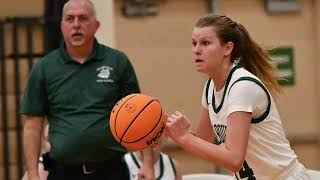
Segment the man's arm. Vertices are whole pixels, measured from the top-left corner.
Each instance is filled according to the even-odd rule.
[[[24,124],[23,141],[24,153],[25,159],[25,163],[28,176],[30,180],[34,180],[39,179],[38,166],[38,160],[40,152],[41,146],[42,128],[44,120],[44,117],[38,116],[23,115]]]
[[[155,176],[154,165],[153,151],[152,148],[148,148],[148,149],[141,151],[143,160],[143,164],[139,172],[138,176],[138,180],[155,180]]]

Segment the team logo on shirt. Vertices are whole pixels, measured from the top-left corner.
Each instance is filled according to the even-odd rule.
[[[109,66],[102,66],[96,69],[96,70],[98,73],[97,77],[98,76],[97,82],[114,82],[114,80],[110,79],[110,75],[112,70],[113,70],[113,68]]]
[[[220,124],[214,124],[214,128],[217,136],[216,139],[217,137],[216,141],[218,141],[215,143],[220,144],[225,142],[226,134],[226,128],[228,128],[224,125]]]

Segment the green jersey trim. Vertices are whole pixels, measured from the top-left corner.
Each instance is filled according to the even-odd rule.
[[[271,98],[269,93],[265,86],[259,81],[257,79],[250,77],[242,77],[240,78],[233,83],[230,87],[228,94],[229,94],[231,89],[234,84],[240,81],[245,81],[243,80],[251,81],[255,83],[261,87],[263,89],[267,96],[268,100],[268,105],[266,111],[258,118],[252,118],[251,123],[255,123],[253,124],[259,123],[265,119],[269,114],[271,106]]]
[[[171,156],[168,155],[168,157],[170,161],[170,163],[172,167],[175,177],[176,177],[176,169],[173,161],[171,157]]]
[[[223,94],[223,97],[221,102],[219,106],[217,107],[216,108],[215,99],[214,91],[213,89],[212,98],[212,105],[213,109],[216,114],[220,111],[224,102],[225,97],[232,75],[235,71],[236,70],[242,67],[239,65],[235,65],[237,66],[234,66],[228,76],[225,87]],[[207,103],[209,106],[208,97],[208,93],[211,80],[210,78],[207,82],[206,91],[206,95]]]

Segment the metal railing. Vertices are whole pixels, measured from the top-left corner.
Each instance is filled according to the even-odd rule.
[[[22,125],[19,113],[20,98],[22,93],[21,90],[21,66],[20,59],[27,59],[28,72],[30,72],[35,59],[43,56],[45,51],[45,44],[43,39],[42,52],[35,52],[34,47],[35,36],[33,32],[35,28],[40,28],[44,36],[45,34],[44,21],[42,17],[13,17],[0,20],[0,73],[1,79],[0,88],[1,101],[0,105],[2,114],[1,115],[2,126],[0,132],[3,134],[2,141],[3,158],[3,162],[1,165],[4,169],[3,174],[0,174],[0,179],[9,180],[17,179],[21,179],[23,172],[22,133]],[[9,101],[8,96],[14,96],[14,112],[9,111]],[[14,161],[9,157],[16,157],[17,162],[17,175],[12,173],[16,171],[11,170]],[[15,142],[16,151],[9,150],[11,142]],[[11,68],[12,76],[12,81],[8,81],[8,76],[9,68]],[[14,87],[11,93],[8,89],[9,85]],[[26,48],[23,52],[20,48],[23,44]],[[15,136],[9,136],[9,132],[14,132]],[[8,66],[9,62],[14,66]],[[8,125],[13,122],[14,126]],[[9,138],[16,138],[15,141]],[[25,41],[21,41],[24,37]],[[9,48],[12,52],[9,53]]]

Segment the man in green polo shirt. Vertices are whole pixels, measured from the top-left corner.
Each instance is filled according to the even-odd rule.
[[[98,43],[94,36],[100,24],[97,20],[94,5],[88,0],[70,0],[64,6],[61,24],[64,40],[59,49],[53,51],[38,61],[34,66],[30,75],[25,91],[20,111],[24,120],[24,152],[27,172],[30,180],[39,180],[37,167],[41,141],[41,135],[44,119],[47,118],[50,125],[49,135],[51,146],[48,163],[49,173],[48,179],[84,180],[128,179],[127,167],[121,157],[126,151],[113,138],[109,128],[109,120],[110,112],[117,101],[128,94],[140,92],[137,79],[133,67],[125,54],[119,51],[105,46]],[[145,156],[145,168],[142,172],[145,179],[154,179],[152,154],[148,150],[149,154]]]

